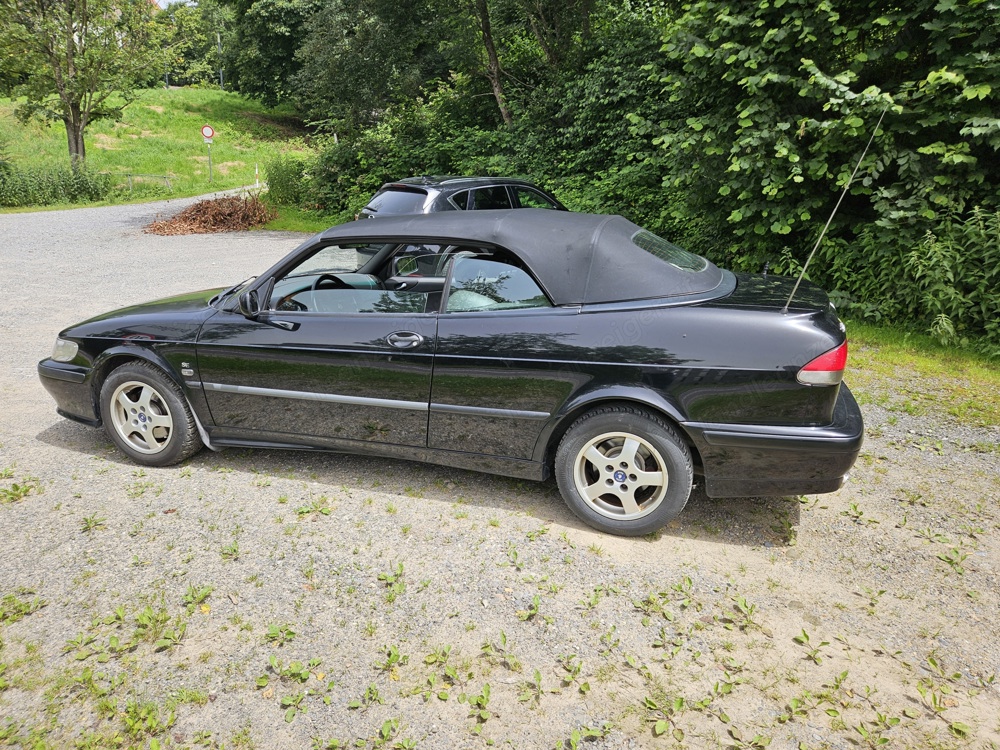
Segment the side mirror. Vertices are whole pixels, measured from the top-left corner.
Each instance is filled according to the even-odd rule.
[[[256,288],[244,292],[239,296],[238,303],[238,310],[241,315],[248,319],[255,320],[265,308],[270,298],[274,283],[274,278],[267,280],[264,284]]]

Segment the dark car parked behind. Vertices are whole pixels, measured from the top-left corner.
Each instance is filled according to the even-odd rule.
[[[502,177],[465,177],[423,176],[410,178],[384,184],[359,214],[357,218],[372,218],[396,215],[430,213],[453,210],[482,210],[524,208],[537,208],[559,210],[567,210],[555,197],[528,181]]]

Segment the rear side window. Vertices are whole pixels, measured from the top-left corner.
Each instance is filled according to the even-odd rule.
[[[452,196],[451,199],[459,209],[466,210],[469,198],[470,191],[462,191]]]
[[[517,197],[520,208],[528,208],[557,209],[556,205],[546,197],[539,192],[523,186],[514,186],[512,187]]]
[[[633,243],[647,252],[683,271],[696,272],[703,271],[708,265],[708,261],[700,256],[693,254],[674,244],[646,230],[641,230],[632,236]]]
[[[529,274],[523,269],[496,256],[477,256],[470,253],[459,253],[453,264],[449,295],[446,307],[447,312],[493,311],[545,307],[551,307],[550,301]]]
[[[365,208],[379,216],[422,213],[427,196],[426,191],[417,189],[402,189],[394,188],[381,191],[373,198]]]
[[[494,187],[482,188],[472,191],[470,208],[478,210],[503,209],[508,209],[512,208],[509,195],[505,186],[496,186]]]

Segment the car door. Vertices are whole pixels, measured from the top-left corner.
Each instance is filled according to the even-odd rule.
[[[533,278],[512,256],[484,251],[459,255],[453,262],[446,303],[440,317],[430,409],[429,447],[532,460],[537,438],[551,416],[589,377],[571,364],[585,357],[573,332],[578,310],[553,307]]]
[[[422,447],[426,445],[428,404],[436,333],[436,312],[426,312],[430,295],[426,292],[389,291],[376,276],[341,271],[330,258],[338,248],[325,248],[276,280],[268,307],[254,320],[235,312],[222,311],[205,323],[198,342],[197,365],[218,438],[249,439],[336,446],[339,441],[360,441]]]

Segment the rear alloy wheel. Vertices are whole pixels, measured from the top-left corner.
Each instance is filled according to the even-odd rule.
[[[562,496],[572,511],[587,524],[602,531],[623,536],[640,536],[657,530],[679,514],[687,503],[692,487],[693,473],[690,451],[669,424],[646,410],[625,406],[609,406],[589,412],[575,422],[561,441],[556,456],[556,477]]]
[[[134,461],[147,466],[163,466],[177,463],[192,455],[202,447],[190,409],[179,387],[158,369],[144,362],[132,362],[116,369],[108,376],[101,388],[100,404],[102,417],[106,431],[116,445]]]

